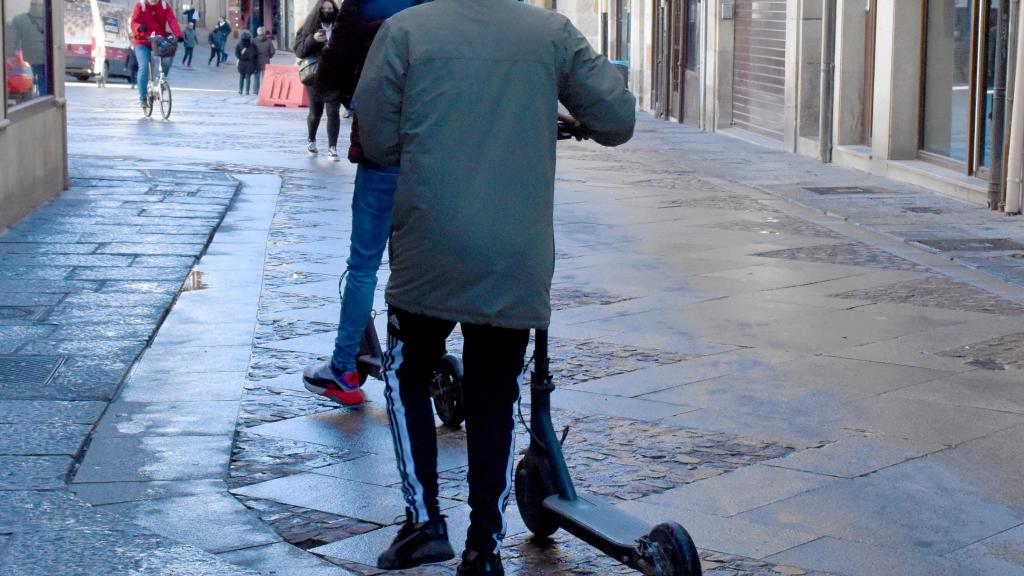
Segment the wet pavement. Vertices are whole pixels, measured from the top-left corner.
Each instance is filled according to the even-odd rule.
[[[635,141],[615,151],[577,143],[561,145],[556,200],[557,262],[551,327],[556,427],[569,426],[566,453],[578,485],[651,522],[676,519],[693,532],[709,575],[1024,574],[1024,477],[1019,448],[1024,435],[1024,295],[1021,223],[932,193],[641,116]],[[172,73],[176,108],[170,122],[141,119],[127,88],[68,87],[73,189],[0,238],[0,360],[15,368],[0,372],[0,574],[377,574],[374,558],[395,533],[402,509],[380,382],[368,382],[368,405],[345,410],[305,392],[298,372],[329,353],[338,314],[338,279],[346,253],[353,166],[304,154],[304,110],[261,108],[233,92],[236,75],[202,67]],[[552,543],[532,541],[512,503],[505,557],[510,574],[630,574],[625,568],[561,532]],[[439,427],[442,502],[457,549],[468,523],[463,432]],[[453,574],[452,563],[405,573]],[[375,308],[381,312],[385,266]],[[457,332],[448,347],[461,351]]]

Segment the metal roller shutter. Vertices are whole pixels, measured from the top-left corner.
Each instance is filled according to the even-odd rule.
[[[785,78],[786,0],[735,0],[735,53],[733,95],[733,124],[737,127],[774,139],[783,140]]]

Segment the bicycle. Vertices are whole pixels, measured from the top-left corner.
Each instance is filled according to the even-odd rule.
[[[164,119],[169,119],[173,103],[171,89],[164,73],[162,62],[163,58],[173,58],[176,52],[177,42],[176,37],[170,36],[165,38],[153,35],[150,39],[151,46],[150,55],[150,72],[149,85],[146,98],[143,105],[145,117],[151,117],[155,101],[159,101],[161,114]]]

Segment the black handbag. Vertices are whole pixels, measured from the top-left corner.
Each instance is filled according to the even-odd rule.
[[[300,82],[307,86],[311,86],[315,83],[318,66],[318,56],[311,56],[298,61],[298,70]]]

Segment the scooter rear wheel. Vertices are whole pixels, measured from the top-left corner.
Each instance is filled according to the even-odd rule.
[[[518,508],[521,516],[528,529],[535,535],[544,538],[548,537],[558,530],[559,526],[557,518],[543,506],[544,500],[555,493],[548,480],[550,476],[550,471],[546,461],[541,458],[533,457],[529,451],[518,464],[515,473],[515,492]]]
[[[699,554],[691,537],[682,526],[674,522],[668,522],[657,525],[641,542],[640,548],[644,562],[647,566],[643,573],[649,576],[701,576],[702,572]]]
[[[463,369],[461,361],[456,355],[447,354],[441,358],[433,376],[431,390],[435,410],[438,416],[445,425],[452,428],[458,428],[465,419],[465,413],[463,401],[462,388]]]

